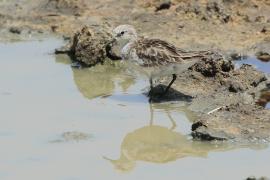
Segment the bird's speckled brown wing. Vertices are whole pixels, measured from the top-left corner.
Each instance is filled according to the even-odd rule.
[[[147,66],[149,67],[154,66],[165,65],[175,63],[181,63],[188,59],[195,57],[199,57],[204,56],[202,55],[208,52],[206,51],[192,52],[190,51],[188,52],[178,48],[171,44],[167,42],[157,39],[140,39],[135,44],[134,42],[133,47],[136,51],[137,57],[143,61],[143,66]]]

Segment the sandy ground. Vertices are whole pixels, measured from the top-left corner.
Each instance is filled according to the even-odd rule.
[[[133,24],[143,36],[162,38],[163,39],[174,43],[180,47],[188,49],[218,49],[224,51],[229,51],[243,53],[254,53],[254,46],[265,41],[270,41],[270,2],[267,0],[239,0],[235,1],[227,0],[212,1],[208,0],[191,1],[183,0],[174,0],[170,2],[162,0],[149,0],[145,1],[139,0],[92,0],[88,1],[84,0],[29,0],[5,1],[0,1],[0,16],[1,40],[7,40],[18,38],[29,37],[29,34],[36,36],[43,35],[47,33],[54,33],[69,37],[71,36],[84,25],[97,25],[105,23],[112,27],[122,24]],[[15,37],[9,33],[21,35],[19,37]]]

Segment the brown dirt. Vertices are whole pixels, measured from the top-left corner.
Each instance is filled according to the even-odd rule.
[[[235,69],[232,63],[221,58],[219,59],[209,59],[203,59],[200,63],[196,64],[184,73],[178,75],[177,79],[173,87],[167,95],[161,98],[157,96],[153,98],[154,102],[177,100],[185,101],[188,109],[199,113],[199,119],[192,125],[193,137],[205,140],[226,140],[230,139],[242,141],[261,140],[266,141],[270,140],[270,128],[269,124],[270,120],[270,110],[257,105],[263,99],[267,101],[267,90],[265,95],[261,95],[261,90],[266,89],[269,84],[269,80],[264,73],[257,71],[252,65],[242,65],[239,69]],[[163,84],[158,86],[154,89],[159,93],[168,83],[169,78],[165,78],[158,83]]]
[[[81,31],[79,31],[74,35],[70,49],[70,53],[72,53],[77,61],[79,61],[87,65],[88,66],[92,66],[97,64],[98,63],[103,63],[107,56],[106,52],[106,48],[108,44],[111,40],[111,34],[106,31],[106,27],[100,28],[90,28],[86,26],[84,27],[83,27]]]
[[[176,44],[180,47],[188,49],[219,49],[224,52],[256,53],[258,49],[249,50],[253,45],[258,44],[269,37],[270,11],[269,12],[270,5],[268,0],[239,0],[235,1],[227,0],[220,0],[216,1],[208,0],[174,0],[170,1],[158,0],[138,0],[130,2],[125,0],[102,0],[104,1],[92,0],[88,1],[84,0],[31,0],[26,2],[22,1],[4,1],[0,2],[0,14],[1,40],[20,39],[28,38],[29,34],[36,36],[41,36],[48,33],[60,34],[66,37],[70,37],[85,25],[97,25],[106,22],[113,27],[120,24],[133,24],[143,36],[147,36],[161,38]],[[17,31],[9,30],[9,29],[20,29],[21,33],[18,37]]]
[[[193,124],[193,137],[208,140],[219,139],[227,140],[232,139],[235,141],[241,141],[245,140],[254,141],[263,140],[268,141],[270,140],[270,136],[269,132],[270,128],[270,111],[258,106],[237,103],[237,104],[224,107],[217,111],[211,114],[205,114],[201,116],[199,121]]]

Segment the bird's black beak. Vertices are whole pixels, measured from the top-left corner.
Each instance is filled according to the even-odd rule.
[[[117,36],[115,37],[120,37],[121,35],[121,33],[119,33],[115,35]]]

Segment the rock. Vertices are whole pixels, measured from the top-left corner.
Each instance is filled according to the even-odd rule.
[[[233,52],[229,54],[228,57],[230,59],[235,61],[240,60],[246,59],[248,56],[242,53],[237,52]]]
[[[236,81],[231,81],[227,84],[230,84],[228,85],[229,87],[228,88],[230,92],[236,92],[234,93],[239,92],[245,91],[244,90],[245,88],[240,82]]]
[[[249,141],[247,142],[266,141],[270,141],[270,111],[259,106],[254,105],[250,105],[238,103],[238,104],[223,107],[216,111],[211,114],[204,114],[200,117],[198,121],[193,124],[192,135],[194,138],[198,138],[204,140],[232,140],[242,142]]]
[[[262,61],[268,62],[269,60],[270,62],[270,54],[267,52],[260,51],[256,53],[256,57]]]
[[[264,107],[270,102],[270,89],[268,89],[270,88],[266,89],[262,91],[260,96],[256,103],[261,106]]]
[[[156,8],[156,12],[161,10],[168,9],[171,7],[171,1],[163,1],[165,2],[161,2]]]
[[[264,39],[263,41],[252,46],[252,50],[256,52],[255,54],[257,58],[261,60],[266,62],[270,61],[270,39],[266,38],[265,37],[265,41]]]
[[[70,51],[73,55],[76,61],[78,61],[88,66],[92,66],[98,63],[103,63],[105,59],[107,56],[106,50],[106,46],[111,42],[112,35],[109,33],[111,32],[108,28],[104,26],[90,27],[84,26],[83,28],[74,35],[71,46]]]
[[[261,33],[268,34],[266,33],[270,33],[270,26],[264,26],[261,31]]]
[[[10,27],[9,30],[9,32],[16,34],[21,34],[22,30],[20,27]]]
[[[51,28],[52,31],[55,32],[57,31],[58,27],[57,25],[52,25]]]
[[[70,54],[71,53],[70,44],[66,44],[66,45],[59,48],[55,49],[55,54]]]
[[[81,63],[85,66],[92,66],[97,64],[102,63],[108,58],[112,60],[120,60],[121,58],[118,52],[114,48],[112,41],[112,33],[111,35],[112,30],[105,24],[101,24],[99,25],[85,26],[80,30],[76,32],[72,38],[70,38],[70,42],[64,46],[59,48],[55,49],[55,54],[67,54],[74,60]]]
[[[212,56],[208,57],[202,58],[202,61],[198,62],[193,68],[198,72],[202,73],[204,76],[211,77],[215,76],[217,73],[228,72],[234,69],[234,66],[231,61],[228,61],[224,60],[221,56],[217,57]]]

